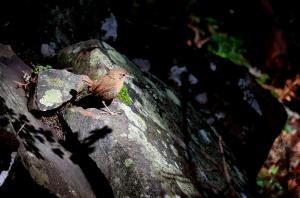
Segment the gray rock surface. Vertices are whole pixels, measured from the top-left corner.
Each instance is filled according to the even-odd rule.
[[[95,197],[101,193],[101,186],[95,190],[93,183],[95,181],[88,177],[84,168],[73,162],[71,158],[74,154],[65,149],[60,143],[56,141],[49,128],[34,117],[27,109],[27,103],[24,91],[16,88],[16,84],[12,81],[17,81],[22,82],[23,71],[30,73],[30,68],[21,61],[14,53],[9,46],[0,44],[0,104],[2,111],[0,113],[1,122],[0,129],[1,134],[3,129],[8,132],[16,134],[20,143],[17,155],[18,163],[25,168],[29,180],[33,183],[23,183],[19,186],[14,186],[10,187],[10,185],[14,185],[14,181],[8,182],[8,184],[4,184],[7,188],[12,190],[7,192],[2,187],[1,192],[6,192],[8,196],[12,197],[25,196],[51,197],[50,195],[58,197]],[[30,191],[35,186],[39,186],[37,191]],[[98,178],[98,183],[103,180]],[[18,171],[14,175],[18,176]],[[0,194],[3,195],[5,198],[6,194]],[[42,194],[37,194],[38,191]]]
[[[116,64],[123,67],[135,78],[128,84],[129,96],[133,99],[133,104],[128,106],[120,102],[116,99],[110,108],[123,110],[123,114],[115,116],[103,114],[96,109],[83,109],[77,106],[65,111],[64,118],[68,126],[83,142],[88,134],[105,126],[112,129],[112,133],[99,140],[95,147],[95,152],[90,155],[109,180],[115,195],[119,197],[133,196],[138,197],[158,197],[162,196],[203,197],[217,196],[224,193],[230,197],[231,193],[240,194],[248,194],[246,173],[238,164],[229,147],[224,143],[227,165],[224,171],[219,164],[223,161],[223,156],[220,151],[219,136],[218,132],[201,119],[202,115],[193,108],[191,104],[188,105],[187,124],[186,129],[182,112],[182,102],[179,96],[169,87],[153,76],[144,76],[132,62],[109,47],[109,51],[101,46],[93,50],[101,50],[113,64],[113,68]],[[68,57],[69,51],[73,52],[74,45],[62,50]],[[233,183],[229,184],[224,174],[227,170]],[[101,62],[102,58],[94,61]],[[213,168],[215,171],[206,171]],[[105,60],[101,64],[105,66]],[[108,64],[107,69],[112,66]],[[87,46],[82,44],[82,48]],[[234,185],[235,189],[231,189]]]
[[[21,158],[18,163],[24,167],[35,186],[41,188],[51,195],[61,197],[227,197],[252,197],[249,180],[249,170],[242,166],[241,155],[246,154],[246,163],[260,165],[250,158],[250,154],[264,158],[260,153],[251,152],[257,132],[274,129],[279,130],[281,126],[271,119],[268,103],[277,105],[274,99],[265,94],[250,77],[242,71],[236,74],[230,70],[230,75],[221,69],[223,62],[219,62],[213,71],[203,69],[203,76],[196,78],[201,82],[209,82],[213,90],[205,92],[206,102],[197,107],[192,100],[185,100],[171,88],[151,74],[142,74],[134,64],[107,44],[94,40],[90,40],[62,49],[57,57],[61,65],[72,65],[83,56],[92,63],[79,64],[81,69],[85,68],[96,73],[100,70],[104,72],[116,66],[124,67],[135,78],[126,84],[132,103],[126,105],[116,98],[109,107],[114,111],[122,111],[121,115],[111,115],[93,107],[89,108],[78,106],[66,106],[62,112],[56,112],[59,116],[62,129],[65,135],[65,141],[57,141],[53,135],[54,131],[43,124],[28,111],[26,105],[26,98],[23,90],[15,88],[13,81],[22,81],[22,71],[30,73],[30,69],[6,46],[0,46],[0,86],[1,108],[6,113],[0,116],[6,121],[1,127],[6,131],[17,134],[20,145],[17,155]],[[81,90],[77,75],[71,86],[62,87],[62,78],[68,80],[67,76],[74,76],[62,70],[51,70],[46,73],[41,73],[38,80],[52,82],[39,84],[44,86],[36,91],[43,103],[42,110],[47,106],[55,108],[59,106],[55,94],[45,99],[45,92],[59,87],[62,98],[70,98],[70,89]],[[268,147],[262,147],[263,142],[258,141],[257,147],[266,152]],[[228,84],[223,82],[224,74],[228,77]],[[100,56],[93,56],[93,52],[103,54]],[[223,107],[230,107],[225,111],[221,111]],[[93,62],[101,66],[95,68]],[[273,112],[282,112],[279,108]],[[219,127],[222,123],[226,127]],[[241,108],[236,111],[234,107]]]
[[[55,109],[59,107],[63,104],[67,102],[75,95],[86,87],[85,83],[81,79],[81,75],[77,75],[67,71],[63,70],[49,69],[50,70],[40,72],[38,75],[38,79],[36,87],[34,94],[31,99],[29,107],[30,110],[47,111]],[[73,95],[71,94],[73,90]]]

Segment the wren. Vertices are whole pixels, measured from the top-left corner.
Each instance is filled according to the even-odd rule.
[[[130,76],[126,70],[120,67],[118,67],[113,69],[109,70],[107,74],[94,81],[92,81],[88,76],[84,76],[83,75],[82,80],[88,84],[88,90],[97,97],[101,100],[107,112],[112,115],[115,114],[119,114],[111,111],[106,104],[107,101],[111,101],[118,96],[118,95],[122,88],[124,83],[127,78],[132,78],[134,77]]]

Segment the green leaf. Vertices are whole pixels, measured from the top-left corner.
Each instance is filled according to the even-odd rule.
[[[294,129],[291,125],[287,123],[284,127],[284,131],[288,133],[292,132]]]
[[[259,83],[264,84],[270,79],[270,76],[267,74],[262,74],[257,80]]]
[[[32,72],[35,74],[38,74],[42,71],[46,71],[53,68],[52,67],[51,65],[38,65],[34,67]]]
[[[269,171],[272,175],[276,175],[278,173],[279,167],[277,166],[273,166],[275,165],[271,166],[271,169],[270,167]]]
[[[261,179],[257,179],[256,182],[257,185],[262,188],[265,186],[265,182]]]
[[[243,42],[235,37],[229,36],[225,33],[216,33],[211,36],[211,41],[212,41],[208,46],[208,50],[213,53],[217,55],[226,59],[228,59],[236,64],[245,66],[249,68],[251,66],[250,64],[243,55],[246,51],[242,46],[243,46]]]

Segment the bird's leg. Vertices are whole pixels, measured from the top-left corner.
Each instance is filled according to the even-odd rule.
[[[105,109],[106,110],[102,110],[110,114],[111,115],[117,115],[122,113],[120,112],[115,112],[111,111],[105,103],[106,102],[102,100],[102,104],[104,105]]]

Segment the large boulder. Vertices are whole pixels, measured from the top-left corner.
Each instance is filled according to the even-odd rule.
[[[114,111],[122,111],[117,115],[111,115],[94,106],[87,97],[80,101],[73,101],[63,108],[52,112],[56,117],[42,117],[44,122],[48,123],[55,118],[60,125],[47,127],[27,111],[25,93],[20,89],[16,89],[12,81],[22,81],[22,70],[30,72],[29,68],[6,46],[2,46],[0,74],[7,73],[7,75],[2,75],[0,84],[3,109],[7,112],[4,117],[8,122],[1,127],[7,132],[16,134],[20,143],[17,155],[21,159],[17,162],[22,166],[33,186],[40,189],[37,191],[60,197],[138,197],[251,197],[253,193],[250,187],[254,184],[252,180],[273,139],[282,127],[285,115],[282,107],[255,82],[243,69],[220,59],[205,59],[200,76],[192,65],[185,72],[192,72],[198,79],[199,83],[189,88],[183,78],[181,95],[151,74],[142,74],[135,65],[109,45],[95,39],[70,46],[58,52],[58,63],[63,66],[73,66],[78,74],[96,74],[97,78],[113,67],[122,66],[135,78],[126,84],[128,92],[124,97],[130,98],[129,103],[116,99],[108,106]],[[66,81],[68,75],[74,75],[61,70],[51,70],[45,73],[40,74],[39,78],[49,79],[55,73]],[[58,142],[53,134],[58,126],[64,134],[64,139]],[[73,88],[68,87],[59,93],[67,97]],[[263,140],[255,141],[259,133],[264,133]],[[9,179],[5,193],[10,191],[12,183]],[[277,118],[270,113],[278,113],[284,115]],[[45,93],[52,88],[42,89]],[[77,87],[77,80],[71,85]],[[258,157],[258,162],[250,155]],[[102,54],[97,57],[92,54]],[[267,147],[263,144],[267,140]],[[225,70],[226,65],[229,69]]]
[[[90,170],[96,175],[93,177],[86,177],[87,173],[86,169],[73,162],[69,157],[77,155],[68,151],[55,139],[51,130],[32,115],[27,108],[27,99],[23,90],[16,87],[15,81],[23,82],[23,72],[31,73],[31,69],[19,59],[9,46],[5,45],[0,45],[0,98],[1,116],[0,136],[7,132],[17,135],[20,144],[17,154],[17,160],[15,167],[23,167],[19,169],[12,169],[14,177],[10,177],[10,180],[5,182],[2,187],[0,192],[2,196],[16,197],[22,195],[22,196],[55,197],[95,197],[105,193],[112,192],[104,176],[102,176],[100,170],[94,166],[93,162],[89,161],[89,157],[85,155],[86,166],[90,166]],[[95,188],[95,179],[102,186]],[[21,180],[25,183],[21,183],[15,182]],[[18,170],[25,170],[25,174]]]

